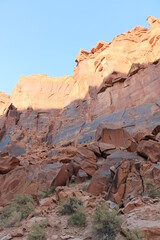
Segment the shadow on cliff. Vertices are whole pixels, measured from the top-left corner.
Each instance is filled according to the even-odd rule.
[[[0,151],[6,151],[9,145],[11,145],[16,142],[20,142],[29,143],[30,145],[47,143],[49,145],[74,145],[88,142],[94,139],[97,126],[102,122],[112,122],[121,124],[122,126],[132,130],[136,124],[140,126],[144,125],[157,123],[157,119],[159,116],[159,109],[157,110],[158,114],[153,116],[151,113],[152,103],[157,99],[152,96],[147,96],[149,97],[141,100],[141,96],[132,96],[132,89],[129,95],[127,87],[131,81],[133,90],[134,92],[133,81],[135,81],[135,89],[138,87],[135,78],[131,78],[146,69],[152,68],[153,72],[156,66],[160,66],[160,62],[159,59],[152,63],[146,64],[141,64],[137,63],[132,65],[131,68],[127,74],[114,71],[108,76],[104,77],[102,84],[98,88],[89,85],[88,92],[84,98],[75,100],[62,109],[32,109],[31,107],[23,111],[18,111],[11,103],[4,115],[0,117]],[[139,101],[135,102],[134,98],[139,98]],[[152,117],[152,122],[150,121],[150,117]],[[119,93],[123,90],[122,95]],[[152,81],[152,73],[150,78]],[[128,83],[124,85],[126,81]],[[145,105],[142,108],[141,105]]]

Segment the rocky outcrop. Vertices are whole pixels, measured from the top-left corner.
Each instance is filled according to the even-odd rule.
[[[137,27],[114,38],[109,44],[101,41],[89,51],[80,50],[76,58],[77,65],[74,70],[73,76],[54,78],[42,74],[20,78],[11,95],[0,107],[1,114],[0,121],[0,205],[4,205],[11,200],[15,193],[29,193],[33,195],[46,188],[64,186],[73,183],[87,183],[86,189],[90,194],[98,196],[102,195],[120,206],[125,208],[124,213],[129,212],[136,205],[140,204],[139,200],[145,192],[145,180],[149,179],[156,187],[160,181],[159,153],[160,145],[160,129],[159,125],[160,113],[160,54],[159,47],[160,35],[159,20],[149,16],[148,20],[150,28]],[[57,188],[57,198],[65,199],[68,193],[62,188]]]
[[[0,92],[0,115],[2,115],[6,112],[5,111],[7,108],[10,101],[10,99],[9,95],[6,94],[2,92]]]
[[[131,230],[132,230],[136,229],[144,234],[145,238],[145,239],[149,239],[158,240],[160,236],[160,230],[158,209],[160,208],[160,203],[150,204],[148,202],[148,204],[144,206],[144,204],[143,204],[137,208],[136,208],[128,214],[125,215],[125,219],[122,225],[122,229],[126,229],[127,228]]]
[[[100,123],[117,123],[126,130],[133,135],[140,131],[151,129],[158,125],[158,120],[160,116],[160,90],[159,86],[160,66],[159,37],[160,33],[159,20],[149,16],[148,21],[151,28],[136,27],[129,31],[114,38],[109,44],[101,41],[94,47],[90,51],[80,50],[76,58],[77,65],[74,70],[73,76],[54,78],[41,74],[26,77],[22,76],[12,92],[10,100],[20,114],[19,122],[16,122],[16,130],[21,134],[27,136],[29,131],[35,134],[29,136],[30,142],[41,141],[54,145],[59,143],[59,145],[88,143],[95,138],[95,131]],[[9,133],[7,139],[2,140],[4,143],[12,141],[13,136]]]
[[[152,140],[147,141],[143,140],[142,140],[138,146],[138,150],[137,148],[138,153],[147,158],[152,162],[155,163],[160,162],[160,142],[156,142]]]

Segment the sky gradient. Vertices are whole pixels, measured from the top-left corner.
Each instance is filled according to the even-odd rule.
[[[59,76],[69,75],[73,74],[73,69],[75,65],[74,59],[80,49],[90,50],[100,40],[110,42],[114,36],[131,29],[137,25],[141,26],[148,27],[146,18],[150,15],[160,18],[160,0],[137,0],[131,1],[121,0],[114,0],[110,1],[104,0],[82,0],[78,1],[72,0],[0,0],[0,91],[10,94],[18,81],[19,77],[23,75],[29,75],[43,73],[54,77]]]

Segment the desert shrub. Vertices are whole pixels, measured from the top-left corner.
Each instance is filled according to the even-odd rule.
[[[68,221],[68,225],[70,226],[81,227],[85,226],[86,222],[86,217],[84,213],[82,212],[76,211],[78,212],[73,213],[69,218]]]
[[[93,215],[93,226],[92,224],[93,232],[93,239],[96,240],[114,240],[119,230],[121,222],[121,218],[116,214],[118,214],[117,210],[113,209],[114,210],[110,210],[107,203],[102,203],[97,206],[95,211]]]
[[[34,210],[34,201],[32,197],[32,196],[25,194],[18,194],[20,195],[16,195],[13,199],[13,202],[3,208],[2,212],[0,214],[0,226],[11,227],[15,226],[19,226],[21,220],[27,218],[30,213]]]
[[[13,201],[16,203],[21,205],[25,205],[30,202],[31,203],[32,203],[33,205],[34,201],[31,195],[27,194],[18,194],[14,196]]]
[[[42,240],[46,239],[46,235],[45,237],[46,233],[45,234],[46,230],[45,230],[48,224],[47,225],[47,220],[45,221],[46,220],[42,221],[39,223],[34,223],[31,228],[31,229],[28,234],[28,239],[31,240]]]
[[[33,211],[35,206],[34,205],[34,201],[31,195],[25,194],[18,194],[17,196],[16,194],[13,200],[16,206],[17,212],[21,212],[22,216],[22,220],[23,219],[27,218],[32,211]]]
[[[89,181],[87,182],[85,182],[81,184],[81,189],[82,191],[86,191],[90,183]]]
[[[3,226],[7,227],[11,227],[16,225],[20,225],[20,222],[22,218],[22,214],[21,212],[17,212],[16,206],[12,205],[9,205],[5,207],[4,208],[1,213],[0,216],[0,226],[3,227]]]
[[[150,180],[146,179],[144,180],[145,188],[144,195],[146,195],[152,198],[160,197],[160,191],[159,188],[158,190],[159,186],[157,187],[154,185],[153,184]]]
[[[52,187],[42,190],[38,195],[39,200],[40,199],[49,197],[52,193],[53,195],[55,191],[55,187],[52,186]]]
[[[70,215],[77,212],[78,210],[79,209],[83,207],[83,205],[82,201],[74,197],[69,197],[65,200],[60,202],[59,207],[59,212],[63,215]]]
[[[142,235],[141,232],[137,231],[139,230],[124,229],[122,233],[123,233],[124,237],[122,238],[125,240],[145,240]]]

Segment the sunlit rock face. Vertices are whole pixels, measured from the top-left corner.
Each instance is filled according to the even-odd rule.
[[[151,66],[147,71],[148,64],[154,62],[160,58],[160,52],[159,47],[160,39],[160,21],[153,17],[148,17],[149,28],[140,27],[136,27],[131,30],[117,36],[109,43],[106,43],[101,41],[88,52],[84,50],[80,50],[75,60],[77,62],[77,66],[75,67],[73,76],[53,78],[42,74],[25,77],[21,77],[11,95],[11,102],[19,109],[25,109],[30,106],[34,109],[44,109],[63,108],[75,100],[79,99],[83,99],[89,95],[91,98],[96,97],[96,93],[102,91],[101,88],[105,81],[108,77],[108,87],[114,86],[106,91],[106,97],[107,106],[111,106],[116,109],[120,107],[124,109],[127,106],[122,103],[120,104],[124,106],[117,106],[116,100],[117,98],[119,103],[119,95],[123,95],[126,100],[126,94],[124,88],[127,88],[126,93],[127,91],[131,95],[130,91],[133,93],[141,90],[141,94],[144,92],[142,89],[147,87],[152,82],[157,79],[157,75],[154,76],[155,69]],[[132,101],[128,98],[126,102],[129,101],[127,107],[134,105],[138,105],[137,99]],[[144,99],[141,95],[141,100],[143,99],[143,102],[150,102],[153,96],[148,96]],[[149,73],[154,79],[149,83],[146,77]],[[133,63],[136,69],[131,74],[130,69],[133,69]],[[138,78],[134,76],[137,72],[141,72]],[[113,95],[114,99],[111,102],[110,95]],[[154,83],[155,88],[153,91],[158,87]],[[145,91],[145,95],[149,93]],[[140,81],[141,77],[144,79]],[[153,98],[156,99],[157,95]]]
[[[67,99],[70,97],[72,88],[74,84],[74,80],[72,76],[55,78],[47,76],[43,74],[38,74],[40,75],[33,75],[28,77],[22,76],[13,91],[11,95],[11,100],[14,106],[15,106],[19,109],[24,110],[28,108],[28,107],[32,107],[34,109],[58,109],[63,108],[66,103]]]
[[[10,103],[10,99],[9,95],[6,94],[2,92],[0,92],[0,115],[4,114],[5,111],[8,106],[9,101]]]

